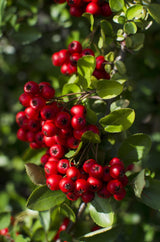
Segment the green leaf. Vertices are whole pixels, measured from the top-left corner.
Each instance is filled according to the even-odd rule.
[[[91,217],[96,224],[102,227],[107,227],[112,226],[114,219],[114,213],[108,200],[98,197],[98,195],[96,195],[93,201],[89,203],[88,202],[88,206]]]
[[[89,233],[85,235],[80,238],[81,239],[80,242],[82,241],[85,242],[106,242],[106,238],[107,240],[107,242],[115,242],[117,237],[118,237],[119,233],[119,229],[115,228],[114,228],[109,231],[106,231],[111,228],[113,227],[108,227],[106,228],[100,229],[96,231]]]
[[[136,4],[128,8],[126,12],[126,16],[128,20],[131,20],[135,18],[137,19],[137,18],[141,17],[141,13],[143,12],[143,6],[139,4]]]
[[[21,235],[17,235],[15,239],[15,242],[30,242],[32,240],[29,238],[25,238]]]
[[[1,0],[0,3],[0,27],[2,24],[3,17],[4,15],[4,11],[6,7],[7,3],[7,0]]]
[[[110,22],[106,20],[101,20],[100,24],[101,28],[101,36],[100,36],[98,44],[101,49],[104,45],[109,45],[112,41],[113,32],[113,28]]]
[[[95,68],[96,63],[95,59],[96,58],[90,55],[85,55],[87,56],[84,56],[78,60],[77,69],[78,74],[80,78],[80,81],[83,87],[83,82],[84,84],[84,88],[88,87],[89,85],[90,87],[91,81],[91,76]]]
[[[114,133],[121,132],[128,129],[133,124],[135,117],[135,113],[133,109],[127,108],[122,109],[116,110],[112,112],[108,115],[100,119],[100,123],[104,128],[105,131],[110,133]]]
[[[154,209],[160,210],[160,181],[155,179],[153,180],[152,179],[148,180],[149,183],[147,187],[144,188],[142,193],[141,196],[141,201],[148,206]]]
[[[111,62],[113,62],[115,58],[115,53],[113,51],[109,52],[106,56],[105,54],[105,60]]]
[[[22,161],[28,162],[32,162],[40,164],[40,158],[41,158],[44,153],[45,155],[46,150],[44,149],[34,149],[28,148],[25,152],[22,158],[24,160]]]
[[[116,81],[108,80],[99,80],[99,82],[97,84],[96,93],[102,98],[106,99],[110,99],[115,97],[119,95],[123,90],[123,85],[122,85]]]
[[[81,91],[80,87],[76,84],[72,84],[74,83],[70,84],[67,83],[63,86],[62,95],[70,94],[68,93],[77,93],[81,92]],[[76,94],[74,95],[78,96]],[[78,95],[80,95],[79,93]]]
[[[117,12],[123,9],[125,5],[124,0],[119,0],[117,1],[113,0],[109,0],[109,4],[111,9],[113,12]]]
[[[70,206],[68,204],[64,203],[60,206],[60,208],[62,213],[67,217],[73,222],[77,221],[76,220],[76,216],[74,212]]]
[[[13,39],[23,45],[29,44],[39,39],[40,37],[41,39],[42,34],[39,32],[37,28],[28,26],[29,25],[22,24],[19,29],[18,32],[16,32],[12,35]]]
[[[90,30],[93,31],[94,23],[94,18],[93,14],[87,13],[88,12],[84,13],[83,14],[82,16],[88,19],[90,23]]]
[[[160,24],[160,4],[158,4],[154,3],[156,4],[151,4],[147,6],[149,13],[156,22]]]
[[[87,107],[87,110],[86,121],[91,124],[96,124],[97,122],[97,116],[95,112],[91,109]]]
[[[145,134],[141,133],[140,133],[129,136],[124,142],[123,142],[119,149],[119,150],[118,154],[121,159],[128,164],[133,162],[141,160],[147,155],[150,150],[151,146],[151,140],[149,136]]]
[[[121,61],[117,61],[116,60],[115,65],[119,73],[122,75],[126,73],[126,68],[125,64]]]
[[[96,143],[100,143],[101,141],[100,136],[97,134],[91,131],[87,131],[82,135],[81,140],[85,142]]]
[[[135,178],[133,181],[133,187],[135,195],[136,196],[139,198],[141,197],[141,195],[146,183],[145,178],[145,169],[143,169]]]
[[[137,31],[137,27],[135,23],[133,22],[127,22],[126,24],[125,22],[124,29],[125,33],[128,34],[135,34]]]
[[[57,205],[59,205],[65,201],[66,199],[66,197],[64,193],[59,190],[57,191],[51,191],[46,185],[38,187],[34,190],[28,199],[27,203],[27,207],[32,210],[43,211],[47,210]]]
[[[11,215],[9,212],[1,212],[0,215],[0,230],[6,228],[10,225],[10,221]]]
[[[50,223],[51,219],[50,215],[50,211],[43,211],[39,212],[40,221],[43,227],[45,232],[49,231]]]
[[[130,101],[126,99],[122,99],[118,100],[114,102],[110,105],[110,111],[112,112],[118,109],[125,108],[127,108],[129,105]]]
[[[129,47],[131,48],[135,51],[138,51],[143,47],[145,35],[142,33],[137,33],[131,36],[130,37],[129,41],[131,46]]]
[[[37,185],[41,185],[46,184],[46,180],[44,170],[45,169],[35,164],[31,163],[26,163],[25,166],[27,174],[32,182]]]

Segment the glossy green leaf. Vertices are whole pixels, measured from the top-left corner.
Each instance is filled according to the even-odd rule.
[[[70,206],[66,203],[62,203],[64,204],[61,204],[60,209],[61,211],[64,215],[65,216],[69,218],[72,222],[75,222],[76,220],[76,216],[74,212]]]
[[[87,122],[91,124],[96,124],[97,122],[97,116],[95,112],[91,109],[87,107],[87,111],[86,118]]]
[[[100,124],[105,128],[103,129],[107,132],[114,133],[121,132],[128,129],[133,124],[135,117],[135,113],[133,109],[127,108],[122,109],[116,110],[112,112],[108,115],[100,119]]]
[[[112,228],[112,226],[108,226],[110,227],[100,229],[96,231],[86,234],[79,239],[81,239],[80,242],[106,242],[106,238],[107,240],[107,242],[112,242],[116,241],[116,239],[119,233],[118,228]]]
[[[139,198],[141,197],[141,195],[146,183],[145,178],[145,169],[143,169],[135,178],[132,182],[133,187],[135,195],[136,196]]]
[[[88,206],[91,217],[96,224],[102,227],[107,227],[112,226],[114,219],[114,213],[109,202],[109,200],[98,197],[98,195],[96,195],[93,201],[88,204]]]
[[[26,163],[25,166],[27,174],[32,182],[37,185],[41,185],[46,184],[46,180],[44,170],[45,169],[35,164],[31,163]]]
[[[97,84],[96,93],[102,98],[106,99],[110,99],[115,97],[119,95],[123,90],[123,86],[119,83],[115,81],[107,80],[99,80],[99,82]]]
[[[4,11],[7,4],[7,0],[1,0],[0,3],[0,27],[2,24],[2,20],[4,15]]]
[[[91,76],[95,68],[96,63],[95,59],[96,58],[90,55],[85,55],[87,56],[84,56],[78,60],[77,69],[78,74],[80,79],[81,84],[85,89],[88,85],[89,87],[91,83]]]
[[[126,16],[128,20],[133,20],[131,19],[138,18],[140,15],[141,17],[141,14],[143,10],[143,6],[139,4],[136,4],[128,8],[126,12]]]
[[[137,31],[137,27],[135,23],[133,22],[127,22],[126,24],[125,22],[124,29],[125,33],[128,34],[135,34]]]
[[[90,23],[90,30],[93,31],[94,23],[94,18],[93,14],[92,14],[85,12],[85,14],[84,12],[82,16],[88,19]]]
[[[121,100],[117,100],[110,105],[110,111],[112,112],[118,109],[125,108],[127,108],[128,107],[130,102],[128,101],[130,100],[124,99],[119,99]]]
[[[160,4],[153,3],[153,4],[148,5],[147,8],[150,14],[154,20],[160,24]]]
[[[5,228],[9,227],[10,223],[11,219],[10,221],[11,215],[9,212],[1,212],[0,215],[0,230]]]
[[[68,84],[68,83],[64,85],[62,91],[62,95],[65,95],[71,93],[77,93],[81,92],[81,91],[80,87],[76,84],[71,83],[73,84]]]
[[[25,238],[21,235],[17,235],[15,239],[15,242],[30,242],[31,241],[30,238]]]
[[[113,62],[115,57],[115,53],[113,51],[109,52],[106,56],[105,54],[105,60],[111,62]]]
[[[23,45],[29,44],[41,38],[42,35],[37,28],[28,26],[29,25],[22,24],[19,29],[18,32],[15,32],[12,37],[13,37],[14,40]]]
[[[148,206],[154,209],[160,210],[160,180],[153,179],[155,180],[150,179],[149,181],[148,179],[148,186],[144,188],[142,193],[141,196],[141,201]]]
[[[37,188],[33,191],[28,199],[27,203],[27,207],[32,210],[43,211],[47,210],[57,205],[59,205],[65,201],[66,197],[64,193],[59,190],[57,191],[52,191],[45,185]]]
[[[124,161],[129,164],[129,163],[141,160],[147,155],[150,150],[151,146],[151,140],[149,136],[145,134],[141,133],[140,133],[129,136],[124,142],[123,142],[119,149],[119,150],[118,154],[120,158]]]
[[[124,63],[123,62],[119,60],[120,61],[116,61],[115,64],[116,67],[119,73],[122,75],[126,73],[126,67]]]
[[[51,218],[50,214],[50,210],[46,210],[48,211],[43,211],[39,212],[40,221],[45,232],[47,232],[49,230]]]
[[[81,140],[85,142],[96,143],[100,143],[101,141],[100,136],[97,134],[91,131],[87,131],[82,135]]]
[[[117,1],[113,0],[109,0],[109,4],[111,9],[113,12],[117,12],[123,9],[125,5],[124,0],[119,0]]]

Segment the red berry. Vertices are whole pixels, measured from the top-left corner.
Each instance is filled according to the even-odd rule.
[[[69,113],[65,112],[61,111],[63,112],[59,112],[56,117],[55,121],[55,125],[59,128],[61,129],[65,129],[69,127],[70,126],[71,118]]]
[[[102,187],[102,182],[98,179],[94,177],[89,177],[87,180],[88,186],[89,184],[89,189],[91,192],[95,192],[99,191]]]
[[[29,144],[31,149],[38,149],[43,148],[36,142],[30,142],[30,144]]]
[[[123,162],[119,159],[120,158],[115,157],[111,159],[109,163],[110,166],[117,164],[122,166],[123,168],[124,166]]]
[[[61,64],[59,56],[59,52],[55,52],[52,56],[52,64],[56,66],[61,66]]]
[[[81,4],[81,0],[67,0],[68,5],[71,6],[77,6]]]
[[[100,165],[96,163],[92,165],[90,169],[89,174],[91,177],[100,178],[98,179],[102,178],[103,174],[103,167]]]
[[[80,177],[80,173],[78,169],[79,168],[77,168],[73,166],[73,167],[68,168],[66,172],[67,177],[74,181],[75,181]]]
[[[72,116],[78,115],[83,116],[87,115],[86,114],[86,110],[85,106],[81,105],[82,104],[78,104],[73,106],[72,107],[70,111]]]
[[[50,176],[49,176],[46,181],[46,183],[49,189],[52,190],[59,190],[59,183],[62,178],[62,176],[54,174]]]
[[[70,53],[81,53],[82,51],[82,46],[80,42],[78,41],[73,41],[69,44],[68,49]]]
[[[45,100],[41,97],[34,97],[30,99],[30,105],[33,109],[38,110],[40,110],[45,104]]]
[[[44,154],[41,158],[40,160],[42,165],[45,165],[48,161],[50,156],[48,154]]]
[[[28,142],[32,142],[35,141],[35,133],[31,131],[28,131],[26,134],[27,140]]]
[[[71,120],[71,124],[74,129],[78,129],[79,130],[84,128],[86,124],[86,120],[84,116],[80,115],[77,115],[73,116]]]
[[[122,183],[118,180],[117,179],[115,180],[108,181],[110,182],[107,184],[107,190],[112,194],[119,194],[120,192],[123,187]]]
[[[57,128],[53,122],[48,122],[46,121],[42,127],[42,131],[44,135],[50,137],[56,134],[57,132]]]
[[[76,130],[73,130],[73,134],[74,136],[77,140],[81,140],[82,135],[87,131],[87,129],[85,126],[84,128],[79,130],[80,129]]]
[[[100,7],[97,3],[91,2],[86,6],[85,12],[87,12],[91,14],[96,15],[100,14]]]
[[[18,128],[17,134],[17,138],[22,141],[27,141],[26,132],[24,129],[20,128],[19,130]]]
[[[89,192],[84,193],[81,195],[82,201],[86,203],[91,202],[94,198],[95,194],[93,192],[87,191]]]
[[[2,229],[0,231],[0,235],[4,236],[9,235],[8,232],[9,234],[9,229],[7,228]],[[3,239],[2,240],[3,242]]]
[[[124,167],[120,166],[122,165],[116,164],[114,166],[113,164],[110,168],[110,173],[111,177],[115,178],[116,179],[123,177],[125,172]]]
[[[36,133],[35,138],[35,142],[42,147],[43,147],[44,141],[44,136],[42,132],[40,131]]]
[[[89,124],[91,125],[87,125],[87,130],[90,131],[94,132],[95,133],[99,134],[99,130],[97,126],[95,125]]]
[[[96,163],[97,162],[93,159],[88,159],[90,160],[85,161],[83,165],[83,168],[86,173],[89,173],[92,166],[92,165]]]
[[[46,99],[48,100],[53,98],[55,94],[55,89],[52,87],[48,85],[44,86],[41,90],[41,96]]]
[[[95,56],[93,55],[95,55],[93,51],[91,49],[87,48],[85,49],[83,49],[82,54],[82,56],[89,55]]]
[[[24,92],[28,94],[34,95],[39,93],[39,87],[37,83],[33,81],[31,81],[27,82],[24,86]]]
[[[107,189],[106,185],[104,185],[97,193],[99,197],[106,198],[108,198],[112,196],[112,195]]]
[[[70,61],[71,65],[76,66],[77,66],[77,63],[80,58],[81,58],[81,54],[79,53],[73,53],[70,57]]]
[[[28,128],[28,118],[26,116],[25,112],[23,111],[19,112],[16,114],[16,122],[21,128],[26,129]]]
[[[108,3],[104,2],[101,6],[101,14],[106,17],[108,17],[112,15],[112,12]]]
[[[50,147],[56,144],[54,137],[55,136],[50,137],[44,136],[44,142],[47,147]]]
[[[74,137],[72,136],[68,138],[67,141],[67,147],[71,148],[69,149],[74,149],[78,148],[79,144],[79,140],[78,140]]]
[[[100,56],[96,57],[96,69],[100,70],[104,70],[104,64],[105,60],[104,56]]]
[[[128,177],[125,175],[119,179],[124,187],[125,186],[128,184]]]
[[[103,169],[103,181],[107,182],[111,180],[112,179],[110,175],[110,167],[108,166],[104,166]]]
[[[72,201],[76,201],[79,197],[79,195],[75,193],[73,192],[75,191],[71,192],[70,192],[66,194],[67,198]]]
[[[19,98],[20,103],[25,107],[28,107],[30,105],[31,95],[30,95],[26,93],[22,93]]]
[[[47,86],[51,86],[52,85],[48,82],[41,82],[37,85],[39,85],[40,92],[41,91],[43,87]]]
[[[65,49],[63,49],[59,51],[59,57],[61,65],[68,62],[69,60],[69,55],[70,57],[69,52],[69,51]]]
[[[56,144],[51,147],[50,148],[50,155],[56,158],[62,158],[64,155],[64,150],[63,146]]]
[[[42,109],[40,113],[42,119],[45,120],[53,120],[55,117],[57,113],[58,108],[57,110],[55,107],[54,109],[52,105],[45,105]]]
[[[57,165],[57,168],[58,172],[62,174],[66,174],[66,173],[70,166],[69,160],[67,159],[63,159],[59,160],[59,161]]]
[[[26,117],[29,119],[38,119],[39,115],[39,112],[33,108],[31,107],[27,107],[25,110]]]
[[[28,129],[33,132],[36,132],[40,130],[40,124],[39,120],[30,119],[28,122]]]
[[[126,194],[126,191],[123,187],[120,192],[118,194],[114,194],[113,197],[117,200],[119,201],[123,199],[124,198]]]
[[[79,7],[73,6],[71,6],[70,9],[70,13],[72,16],[79,17],[83,14],[83,8],[82,8],[78,6]]]
[[[77,194],[82,195],[82,194],[87,192],[88,190],[88,184],[86,180],[84,179],[77,179],[75,182],[75,187]]]
[[[56,162],[49,161],[45,164],[44,169],[46,174],[49,175],[57,174],[57,162],[55,161]]]
[[[75,185],[73,181],[67,177],[64,177],[64,179],[63,177],[59,183],[59,188],[60,188],[62,192],[66,193],[71,192],[74,190]]]

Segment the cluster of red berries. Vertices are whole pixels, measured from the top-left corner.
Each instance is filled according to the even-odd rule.
[[[50,190],[60,190],[67,195],[68,200],[74,201],[81,197],[83,202],[87,203],[93,200],[96,192],[97,192],[98,196],[106,199],[112,196],[117,200],[121,200],[125,197],[126,193],[125,187],[128,183],[128,179],[125,174],[126,170],[122,161],[119,158],[115,157],[109,162],[109,165],[103,166],[97,163],[94,159],[90,159],[84,162],[83,166],[78,168],[73,164],[70,164],[70,161],[67,159],[61,159],[57,162],[58,161],[47,162],[44,167],[47,179],[46,183]]]
[[[108,17],[112,15],[112,12],[108,3],[104,0],[53,0],[57,3],[61,3],[60,4],[65,2],[69,5],[70,9],[70,13],[72,16],[79,17],[84,13],[86,12],[95,15],[101,15],[105,17]]]
[[[82,57],[86,55],[90,55],[95,56],[94,51],[91,49],[90,48],[82,49],[82,46],[80,42],[78,41],[73,41],[69,44],[68,49],[63,49],[58,52],[55,52],[52,56],[52,61],[53,65],[57,66],[61,66],[61,73],[65,75],[72,75],[72,74],[77,72],[77,61]],[[98,79],[110,79],[110,75],[106,72],[104,67],[107,62],[105,60],[104,56],[97,56],[96,59],[96,67],[93,73],[94,76]]]
[[[90,130],[98,134],[99,130],[96,125],[87,124],[86,119],[86,107],[80,104],[74,105],[69,111],[64,107],[63,103],[59,103],[56,101],[49,102],[54,97],[55,91],[48,82],[42,82],[38,84],[32,81],[28,81],[24,86],[24,93],[20,95],[19,100],[21,104],[25,107],[25,110],[17,113],[16,117],[16,121],[20,128],[17,133],[17,138],[23,141],[29,142],[31,148],[35,149],[44,148],[42,147],[48,148],[46,154],[42,156],[41,161],[44,165],[49,159],[54,160],[52,159],[58,160],[62,158],[69,149],[76,149],[80,142],[82,134],[87,131]]]

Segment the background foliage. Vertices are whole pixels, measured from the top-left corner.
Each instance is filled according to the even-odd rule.
[[[34,154],[30,160],[27,151],[28,153],[28,145],[16,139],[17,126],[15,122],[15,114],[22,109],[18,101],[19,96],[22,92],[24,84],[29,80],[33,80],[37,82],[46,81],[50,81],[52,85],[56,90],[56,95],[61,94],[62,87],[66,82],[66,77],[61,75],[59,69],[53,66],[51,62],[51,55],[55,52],[67,46],[73,39],[81,41],[85,44],[90,40],[90,25],[88,19],[83,17],[76,19],[70,16],[68,9],[63,5],[56,5],[50,0],[46,1],[40,0],[15,0],[1,0],[0,5],[0,114],[0,212],[6,212],[16,217],[17,224],[16,225],[23,237],[19,235],[15,241],[42,241],[43,235],[45,241],[45,233],[49,230],[48,238],[52,238],[55,234],[62,217],[63,217],[56,208],[52,211],[50,219],[52,222],[48,224],[49,219],[47,219],[48,214],[44,212],[40,214],[32,212],[26,208],[26,200],[35,186],[31,184],[26,174],[24,167],[24,162],[29,160],[39,164],[40,153]],[[150,152],[142,161],[142,166],[148,169],[148,174],[160,179],[160,164],[159,160],[160,152],[160,71],[160,61],[159,57],[160,51],[160,31],[158,23],[153,22],[152,26],[145,33],[144,47],[137,52],[127,53],[124,60],[129,78],[128,83],[128,87],[122,96],[130,101],[130,107],[135,109],[136,116],[135,121],[129,132],[132,134],[136,132],[148,134],[152,141],[152,146]],[[117,213],[117,223],[119,226],[98,236],[96,241],[105,241],[104,237],[109,241],[159,241],[160,235],[160,212],[143,204],[133,197],[132,192],[121,205],[115,204]],[[94,224],[90,221],[87,229],[86,227],[86,221],[77,224],[77,236],[87,233]],[[70,213],[74,221],[74,214],[69,208],[61,209]],[[9,224],[8,217],[4,215],[6,228]],[[0,216],[0,226],[4,223],[2,213]],[[93,241],[93,238],[85,238],[84,241]],[[95,34],[94,39],[95,43],[99,42]],[[160,197],[158,196],[154,198],[159,203]],[[148,204],[146,195],[144,203]],[[97,45],[92,45],[95,50]],[[160,1],[152,1],[156,3],[160,3]],[[146,187],[146,194],[149,192]]]

